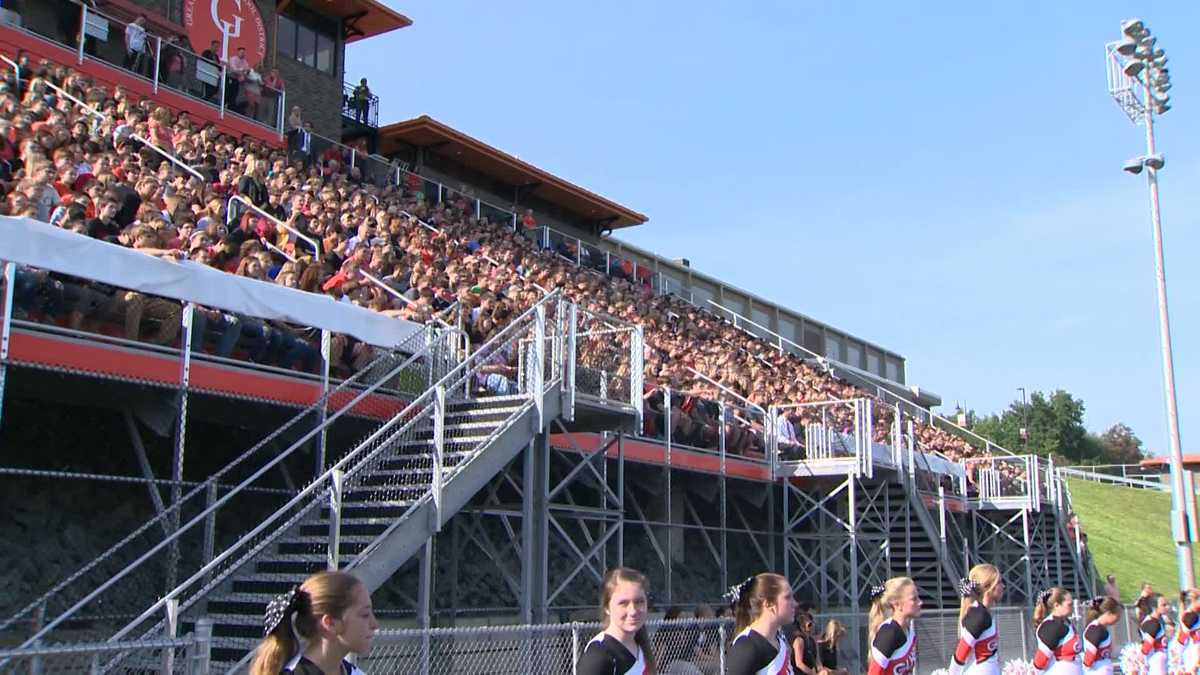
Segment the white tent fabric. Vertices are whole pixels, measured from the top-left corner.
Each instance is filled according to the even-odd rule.
[[[279,320],[349,335],[370,344],[389,348],[397,346],[424,327],[420,324],[395,318],[324,296],[238,276],[188,261],[171,262],[30,219],[0,216],[0,260],[54,271],[163,297],[189,301],[204,306],[264,319]]]

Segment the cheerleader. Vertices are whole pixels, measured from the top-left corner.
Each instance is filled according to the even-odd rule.
[[[1109,627],[1119,620],[1123,607],[1119,601],[1109,596],[1100,596],[1089,602],[1085,618],[1087,622],[1083,635],[1084,641],[1083,663],[1085,675],[1112,675],[1112,635]]]
[[[733,610],[735,621],[734,638],[729,648],[726,660],[726,674],[731,675],[789,675],[791,668],[790,651],[781,629],[794,620],[796,607],[791,588],[785,577],[771,573],[760,573],[732,587],[726,596]]]
[[[250,675],[322,675],[329,672],[344,675],[363,675],[362,671],[345,659],[351,653],[366,653],[379,626],[374,616],[369,592],[362,582],[346,572],[329,571],[310,576],[301,584],[274,599],[268,604],[264,620],[264,638],[257,649],[249,671]],[[303,649],[297,638],[304,639]]]
[[[1004,586],[998,569],[990,564],[980,564],[971,569],[967,578],[960,581],[959,587],[961,598],[959,639],[949,669],[950,675],[961,675],[965,669],[968,675],[999,675],[998,654],[998,635],[990,609],[1003,598]],[[973,662],[969,668],[965,668],[969,662]]]
[[[1152,597],[1150,606],[1152,610],[1140,624],[1141,642],[1141,651],[1145,656],[1147,675],[1166,675],[1168,662],[1166,625],[1163,619],[1169,609],[1169,603],[1164,596],[1156,594]]]
[[[920,615],[921,605],[917,587],[910,577],[897,577],[887,580],[883,585],[872,587],[872,601],[869,613],[870,660],[867,675],[905,675],[915,672],[916,663],[917,641],[912,620]]]
[[[644,675],[653,671],[653,656],[645,623],[648,611],[647,579],[639,572],[629,568],[618,567],[608,571],[602,580],[600,606],[604,630],[589,641],[578,663],[577,675]]]
[[[1182,663],[1182,672],[1195,675],[1200,664],[1200,590],[1194,589],[1185,592],[1185,602],[1181,609],[1179,625],[1176,635],[1177,642],[1183,646]]]
[[[1080,661],[1081,641],[1068,618],[1072,612],[1073,602],[1071,594],[1061,587],[1053,587],[1039,594],[1033,616],[1033,622],[1036,627],[1037,647],[1033,662],[1035,668],[1050,675],[1081,675],[1082,671]]]

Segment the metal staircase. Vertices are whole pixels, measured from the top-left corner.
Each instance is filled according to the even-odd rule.
[[[85,617],[125,596],[146,597],[130,591],[140,579],[169,579],[165,592],[128,610],[118,630],[100,628],[111,643],[193,631],[202,618],[213,627],[214,666],[229,667],[247,654],[261,634],[261,614],[268,599],[316,571],[331,568],[352,569],[374,591],[421,548],[440,527],[562,411],[564,370],[573,315],[557,292],[548,295],[456,365],[438,359],[443,352],[437,339],[422,339],[423,348],[402,361],[396,357],[384,369],[373,368],[379,381],[354,396],[342,394],[343,408],[326,418],[325,399],[317,403],[323,423],[311,427],[292,447],[234,475],[251,474],[227,492],[199,488],[173,507],[164,529],[155,519],[114,548],[159,528],[167,535],[130,563],[131,554],[108,556],[124,566],[98,585],[93,577],[105,568],[90,565],[58,586],[29,608],[75,602],[35,632],[22,646],[31,646],[56,636],[77,617]],[[258,494],[269,470],[325,434],[333,420],[360,408],[384,382],[425,382],[428,388],[409,402],[382,407],[387,416],[368,417],[370,432],[353,446],[328,448],[329,467],[303,490],[259,504],[248,498]],[[96,673],[141,666],[131,654],[119,653],[96,664]],[[250,528],[241,536],[214,541],[217,517],[234,527]],[[71,592],[76,586],[88,590],[78,602]],[[200,547],[193,538],[199,532],[206,534]],[[249,452],[234,461],[243,463]]]

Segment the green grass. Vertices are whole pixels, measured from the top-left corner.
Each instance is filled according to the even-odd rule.
[[[1101,575],[1116,574],[1123,601],[1130,601],[1136,596],[1143,581],[1152,582],[1155,590],[1170,597],[1177,596],[1178,587],[1175,549],[1170,526],[1170,494],[1165,492],[1107,485],[1084,480],[1070,479],[1069,485],[1075,509],[1088,536],[1088,545],[1094,557],[1097,571]]]

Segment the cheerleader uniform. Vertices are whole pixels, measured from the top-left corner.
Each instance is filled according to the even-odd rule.
[[[871,645],[868,675],[908,675],[916,671],[916,642],[915,627],[911,626],[907,633],[894,619],[888,619],[879,626]]]
[[[607,633],[601,632],[589,641],[578,663],[577,675],[645,675],[646,665],[644,655],[640,647],[636,648],[636,654],[632,654],[621,642]]]
[[[1083,663],[1085,675],[1112,675],[1112,635],[1107,626],[1101,624],[1096,620],[1086,626],[1084,633],[1084,644]]]
[[[1200,661],[1200,612],[1193,608],[1185,611],[1180,618],[1180,624],[1176,638],[1183,648],[1182,660],[1183,664],[1183,671],[1190,673],[1195,673]]]
[[[789,649],[782,635],[777,633],[773,642],[748,627],[735,637],[729,648],[726,660],[726,675],[789,675],[792,667]]]
[[[1166,675],[1168,666],[1167,639],[1165,626],[1161,619],[1150,615],[1140,624],[1141,640],[1141,651],[1145,656],[1147,675]]]
[[[949,669],[950,675],[959,675],[965,671],[967,675],[1001,675],[998,663],[998,637],[996,627],[989,610],[980,603],[976,602],[969,607],[960,624],[960,634]]]
[[[1080,657],[1082,647],[1080,638],[1069,621],[1052,616],[1042,621],[1037,630],[1037,650],[1034,656],[1033,663],[1035,668],[1050,675],[1081,675],[1082,671]]]

